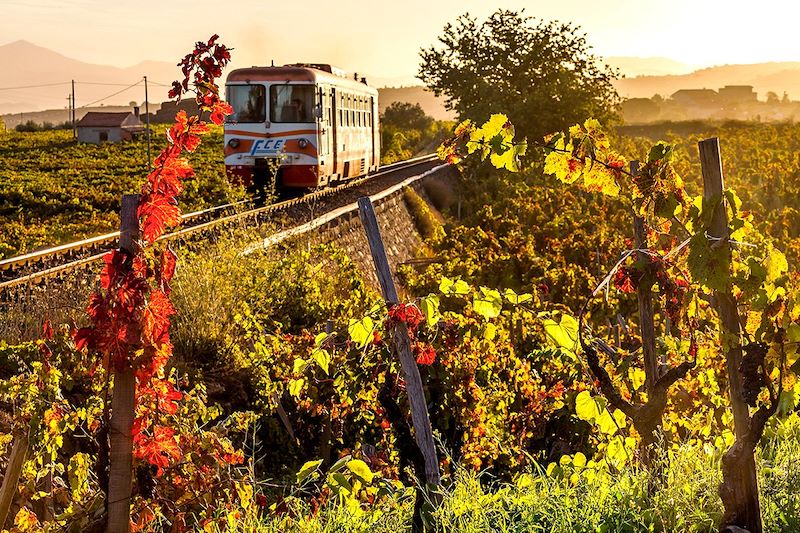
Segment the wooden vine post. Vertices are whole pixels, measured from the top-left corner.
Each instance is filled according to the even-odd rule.
[[[425,480],[428,485],[438,486],[440,479],[440,473],[424,391],[418,367],[412,352],[407,328],[404,323],[396,323],[394,330],[394,348],[401,364],[409,400],[416,443],[423,457],[425,466]],[[390,308],[399,302],[398,297],[372,203],[369,197],[362,197],[358,199],[359,214],[366,233],[372,257],[385,302]]]
[[[0,490],[0,528],[2,530],[7,519],[17,488],[28,451],[29,445],[28,434],[20,434],[15,437],[5,473]]]
[[[637,283],[637,295],[640,324],[640,329],[644,360],[647,392],[651,394],[660,375],[660,369],[656,347],[656,339],[653,314],[652,293],[652,280],[648,279],[646,283]],[[648,244],[644,218],[635,213],[633,219],[634,243],[637,250],[637,258],[646,270],[651,257],[643,250],[648,249]],[[629,166],[633,176],[638,173],[639,161],[632,161]]]
[[[739,370],[742,358],[741,327],[736,303],[729,286],[725,291],[714,290],[714,303],[720,318],[720,329],[721,345],[725,355],[735,430],[736,441],[723,460],[723,481],[719,490],[725,509],[723,526],[737,526],[753,533],[762,533],[763,527],[761,517],[755,461],[753,452],[741,454],[735,452],[741,448],[748,448],[747,443],[752,437],[750,430],[751,420],[748,406],[742,395],[743,385],[742,376]],[[704,190],[704,209],[712,205],[713,216],[706,230],[713,249],[717,250],[723,263],[720,267],[722,271],[730,273],[731,252],[729,240],[729,232],[720,149],[718,138],[711,138],[699,142]]]
[[[132,429],[135,413],[135,396],[136,378],[132,367],[114,373],[114,384],[109,434],[110,447],[109,460],[109,485],[107,499],[107,533],[128,533],[130,529],[130,513],[132,482],[132,459],[133,448]],[[137,211],[139,200],[139,194],[123,195],[120,214],[120,234],[119,249],[131,255],[135,254],[138,246],[139,226]]]
[[[649,273],[650,257],[646,251],[649,245],[645,225],[645,219],[634,211],[633,220],[634,244],[637,251],[637,258],[642,267],[641,278],[637,284],[637,295],[639,318],[639,324],[642,346],[646,390],[649,397],[654,396],[656,384],[661,376],[661,370],[656,349],[656,340],[653,309],[653,299],[652,290],[653,280]],[[643,423],[642,428],[651,433],[642,435],[642,460],[645,465],[653,466],[657,455],[656,445],[659,441],[663,408],[660,413],[653,417],[653,423],[649,425]],[[631,161],[630,166],[631,174],[637,175],[639,166],[639,161]],[[649,490],[655,490],[655,485],[649,484]],[[660,468],[656,473],[660,475]]]

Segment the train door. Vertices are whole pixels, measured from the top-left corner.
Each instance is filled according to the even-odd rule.
[[[317,129],[319,133],[318,144],[319,163],[322,168],[329,164],[329,159],[331,155],[331,116],[330,95],[327,87],[319,87],[317,100],[320,112],[317,115]]]
[[[340,133],[340,124],[338,119],[339,113],[339,95],[337,90],[332,87],[330,93],[330,97],[331,103],[330,108],[332,121],[330,123],[332,130],[331,140],[332,144],[332,173],[339,173],[339,160],[338,137]]]
[[[376,120],[375,119],[375,100],[373,96],[370,96],[369,114],[368,112],[369,120],[369,132],[371,139],[371,144],[372,148],[370,156],[370,162],[369,164],[370,168],[377,165],[377,159],[378,155],[376,151],[376,137],[377,133],[375,127]]]

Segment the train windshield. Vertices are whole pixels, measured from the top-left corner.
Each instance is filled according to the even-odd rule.
[[[315,89],[313,85],[271,85],[270,90],[270,121],[278,123],[311,123],[315,122],[313,110],[314,104]]]
[[[227,122],[242,123],[263,123],[266,119],[266,88],[262,85],[227,85],[227,96],[228,102],[233,108],[233,114],[227,117]]]

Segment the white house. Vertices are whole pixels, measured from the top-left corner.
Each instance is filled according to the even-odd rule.
[[[88,112],[76,125],[78,142],[98,144],[104,142],[117,142],[125,140],[130,140],[136,135],[144,131],[144,126],[138,117],[138,113],[128,112]]]

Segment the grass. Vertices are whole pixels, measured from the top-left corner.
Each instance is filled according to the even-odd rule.
[[[485,476],[462,470],[444,481],[443,502],[434,513],[430,531],[469,533],[576,533],[711,532],[715,531],[723,511],[716,490],[721,480],[719,451],[694,443],[685,443],[670,450],[664,485],[654,496],[647,495],[647,474],[638,468],[626,467],[619,470],[599,469],[580,469],[567,465],[558,474],[539,471],[519,475],[513,483],[494,482]],[[403,492],[382,501],[371,509],[354,509],[334,500],[313,513],[310,506],[300,503],[281,516],[268,516],[261,521],[251,518],[226,531],[320,533],[334,532],[395,533],[411,530],[412,498]],[[758,462],[765,532],[788,533],[800,530],[800,492],[797,488],[800,477],[800,417],[795,413],[771,426],[757,457]]]

